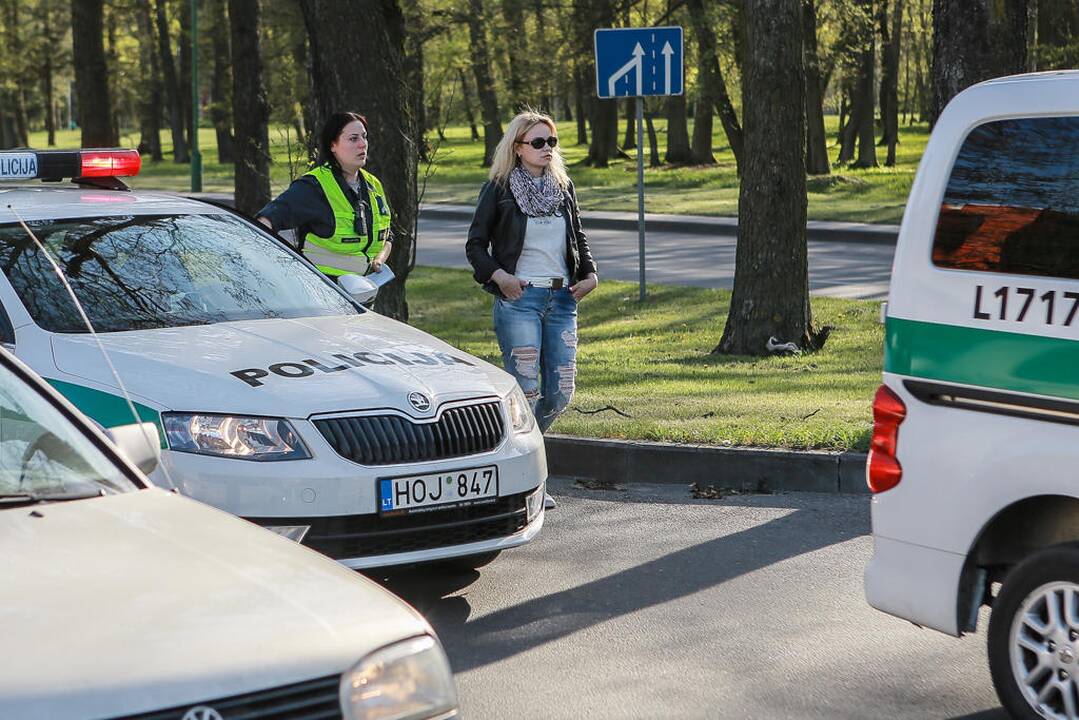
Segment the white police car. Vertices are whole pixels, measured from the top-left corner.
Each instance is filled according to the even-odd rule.
[[[235,718],[314,718],[440,720],[456,717],[457,697],[449,664],[429,625],[411,608],[374,583],[321,556],[217,510],[149,485],[144,476],[68,403],[5,351],[0,349],[0,555],[3,559],[0,605],[4,663],[0,678],[0,717],[20,720],[94,718],[181,720]],[[123,449],[152,467],[157,446],[152,425],[114,428]]]
[[[210,204],[166,194],[128,191],[114,177],[136,174],[140,161],[134,150],[0,153],[0,175],[46,179],[79,178],[73,188],[39,184],[0,188],[0,340],[90,417],[107,427],[132,422],[115,376],[131,391],[142,418],[159,426],[163,465],[150,479],[164,485],[166,469],[181,492],[280,532],[355,568],[452,558],[475,567],[536,536],[542,527],[546,465],[543,442],[524,397],[510,374],[419,331],[364,309],[359,302],[372,298],[373,284],[354,275],[332,284],[304,259],[248,221]],[[79,299],[97,336],[91,334],[66,285]]]
[[[1079,72],[1062,72],[1003,78],[971,87],[950,102],[934,129],[912,188],[897,244],[886,320],[884,383],[876,395],[868,481],[871,489],[874,553],[864,578],[868,602],[881,610],[952,635],[976,631],[981,606],[992,606],[987,635],[990,671],[1002,703],[1017,718],[1079,718],[1079,302]]]

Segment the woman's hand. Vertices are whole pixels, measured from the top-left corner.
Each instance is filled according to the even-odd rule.
[[[569,288],[575,300],[579,302],[589,293],[598,286],[598,276],[594,273],[590,273],[586,278],[573,285]]]
[[[506,272],[500,268],[493,273],[491,278],[498,286],[503,296],[512,301],[520,298],[523,293],[523,288],[527,286],[527,282],[517,277]]]
[[[370,263],[369,268],[369,272],[374,273],[380,272],[385,264],[390,253],[391,246],[389,241],[386,241],[378,255]]]

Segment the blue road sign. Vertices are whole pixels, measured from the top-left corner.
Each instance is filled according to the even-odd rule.
[[[683,94],[684,60],[683,32],[681,26],[647,28],[597,29],[594,35],[598,98],[678,95]]]

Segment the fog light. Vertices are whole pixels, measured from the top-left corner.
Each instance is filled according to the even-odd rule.
[[[542,512],[544,506],[545,492],[545,481],[540,484],[538,488],[526,497],[527,522],[530,523]]]
[[[311,526],[266,526],[265,529],[275,533],[287,539],[300,543],[306,535]]]

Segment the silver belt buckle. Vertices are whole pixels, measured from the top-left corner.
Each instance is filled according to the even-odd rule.
[[[562,288],[564,283],[564,279],[559,277],[557,278],[549,278],[535,279],[530,281],[529,284],[535,287],[540,288],[552,289],[556,290]]]

